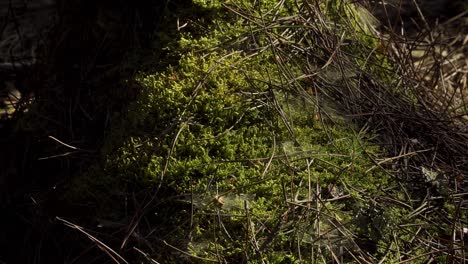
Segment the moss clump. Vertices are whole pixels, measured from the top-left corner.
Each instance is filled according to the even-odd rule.
[[[124,202],[129,195],[137,196],[148,189],[152,197],[135,206],[139,215],[143,214],[148,224],[147,239],[152,240],[154,252],[163,252],[170,248],[174,254],[154,254],[155,259],[162,258],[175,262],[181,261],[262,262],[296,262],[301,260],[318,258],[331,259],[345,243],[352,253],[358,250],[350,232],[379,241],[369,223],[374,220],[361,218],[358,212],[367,206],[364,200],[369,196],[382,194],[384,186],[391,184],[391,180],[381,169],[370,169],[373,163],[368,155],[378,155],[378,148],[364,144],[362,138],[341,120],[327,125],[310,103],[302,99],[299,94],[278,89],[282,76],[276,69],[274,57],[268,50],[254,56],[246,56],[249,50],[233,49],[250,45],[226,45],[226,41],[237,38],[248,32],[248,22],[240,18],[233,21],[219,20],[212,24],[218,28],[195,40],[192,33],[184,35],[179,42],[182,54],[178,63],[153,74],[142,74],[137,79],[142,86],[142,92],[121,120],[115,122],[103,149],[106,158],[81,178],[69,195],[87,189],[86,198],[106,209],[97,213],[103,218],[117,220],[128,216]],[[394,225],[390,210],[381,207],[382,212],[379,225]],[[352,258],[350,253],[342,258]],[[137,206],[145,208],[142,213]]]

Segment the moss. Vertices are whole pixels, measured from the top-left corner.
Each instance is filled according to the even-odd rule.
[[[273,229],[278,218],[288,210],[284,198],[294,202],[310,199],[306,181],[325,189],[331,184],[351,186],[373,192],[378,192],[378,186],[387,182],[389,178],[377,171],[365,172],[372,165],[365,155],[365,150],[374,151],[362,143],[351,130],[339,126],[325,128],[310,115],[299,114],[306,106],[294,99],[278,101],[278,106],[291,111],[284,111],[294,131],[293,136],[279,115],[274,115],[265,95],[251,95],[252,86],[243,69],[248,67],[248,76],[259,76],[260,72],[253,72],[250,63],[257,63],[254,58],[251,62],[244,61],[240,66],[232,67],[241,57],[233,55],[219,63],[222,54],[212,53],[202,58],[190,53],[182,57],[179,67],[170,68],[164,73],[140,77],[144,90],[138,101],[131,106],[128,113],[128,139],[115,151],[109,153],[104,170],[122,181],[139,182],[139,186],[152,186],[162,193],[172,193],[176,195],[193,195],[202,201],[196,207],[193,225],[185,224],[182,228],[186,234],[195,228],[197,232],[192,232],[188,250],[200,257],[216,260],[218,253],[224,260],[257,259],[261,256],[251,248],[243,249],[253,239],[251,227],[262,228],[255,231],[257,238],[266,239],[270,232],[259,226],[260,222]],[[277,234],[261,259],[276,259],[277,250],[288,249],[293,237]],[[268,91],[268,87],[260,82],[255,87],[257,93]],[[267,163],[273,152],[277,157]],[[246,201],[239,198],[246,195],[251,197]],[[181,219],[187,213],[176,213]],[[294,251],[284,255],[294,257]]]
[[[346,240],[332,223],[343,221],[347,228],[377,243],[389,237],[377,238],[384,230],[398,221],[390,210],[379,208],[378,218],[363,215],[363,210],[372,211],[363,200],[363,189],[368,196],[382,194],[382,186],[388,186],[392,180],[381,169],[371,169],[373,164],[368,155],[378,155],[379,149],[364,142],[349,125],[340,120],[328,125],[318,118],[314,108],[297,94],[274,88],[282,81],[270,51],[246,58],[246,51],[228,43],[249,31],[246,20],[237,17],[234,21],[216,20],[210,26],[213,30],[198,38],[189,32],[179,39],[180,57],[178,62],[152,74],[142,74],[136,79],[142,85],[142,92],[119,121],[115,121],[103,148],[105,159],[83,176],[70,193],[82,193],[80,199],[92,200],[106,210],[96,212],[100,217],[109,218],[121,217],[109,213],[123,208],[122,203],[128,195],[150,189],[156,204],[150,206],[148,219],[154,223],[158,238],[183,250],[187,254],[174,257],[174,263],[190,256],[189,262],[205,261],[294,263],[317,256],[310,248],[326,249],[328,245],[323,240],[323,234],[332,233],[342,240]],[[221,8],[216,2],[202,1],[203,6]],[[160,245],[157,251],[164,251],[165,245]]]

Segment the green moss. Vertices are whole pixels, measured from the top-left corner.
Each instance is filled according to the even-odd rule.
[[[188,250],[200,257],[217,260],[218,254],[225,260],[256,259],[262,258],[270,260],[277,259],[278,250],[289,252],[283,255],[294,257],[296,253],[287,245],[295,240],[294,236],[282,235],[283,229],[273,236],[268,229],[274,228],[279,218],[288,211],[285,201],[298,202],[310,199],[307,183],[325,189],[332,184],[351,186],[377,193],[379,185],[387,183],[388,178],[377,170],[366,171],[372,165],[365,155],[365,151],[376,151],[363,144],[352,131],[343,126],[325,127],[310,114],[301,114],[309,106],[296,98],[277,100],[277,107],[284,109],[283,114],[287,121],[283,120],[267,102],[271,100],[268,86],[260,82],[252,87],[252,76],[260,79],[262,66],[258,66],[259,72],[253,72],[255,59],[237,64],[240,58],[237,54],[219,61],[223,54],[212,53],[201,58],[196,54],[190,53],[182,57],[178,67],[169,68],[166,72],[139,77],[145,89],[138,100],[130,107],[126,121],[128,138],[115,150],[109,153],[104,170],[121,181],[137,182],[141,186],[152,186],[162,193],[172,193],[176,195],[194,195],[198,200],[192,225],[181,226],[185,233],[192,232]],[[248,246],[252,239],[253,226],[260,228],[254,232],[258,240],[273,237],[262,257]],[[183,219],[186,212],[178,212],[179,217]],[[338,205],[329,204],[330,210]],[[171,239],[183,239],[183,235]],[[304,232],[299,229],[297,235]],[[292,135],[288,127],[293,129]]]
[[[177,63],[152,74],[142,74],[136,79],[142,86],[142,92],[120,120],[114,122],[103,149],[105,159],[83,176],[70,193],[82,193],[81,199],[93,200],[107,210],[97,212],[101,217],[114,218],[108,211],[121,210],[124,199],[128,194],[150,189],[156,204],[150,207],[158,238],[186,252],[184,256],[174,257],[174,263],[188,257],[190,262],[220,261],[233,263],[250,262],[295,263],[316,257],[319,249],[325,252],[328,245],[335,247],[338,241],[327,242],[323,235],[331,233],[346,244],[347,238],[332,224],[343,221],[343,230],[350,230],[377,243],[389,237],[377,237],[397,222],[392,209],[380,208],[377,219],[361,212],[373,211],[362,197],[382,194],[382,186],[388,186],[393,181],[380,169],[374,167],[369,155],[378,155],[379,149],[366,143],[343,119],[329,124],[317,117],[315,108],[296,94],[276,88],[282,79],[269,50],[247,59],[240,43],[233,45],[226,44],[249,31],[246,20],[237,18],[233,21],[216,20],[210,26],[213,30],[198,38],[189,32],[179,39],[180,57]],[[203,1],[202,5],[220,7],[217,2]],[[329,259],[333,258],[331,252],[322,254]],[[163,244],[156,252],[167,250]]]

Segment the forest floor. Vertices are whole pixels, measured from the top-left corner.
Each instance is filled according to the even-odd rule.
[[[376,6],[340,1],[162,1],[158,3],[88,3],[73,0],[56,2],[56,14],[44,32],[14,31],[15,14],[29,14],[10,4],[3,28],[12,41],[3,41],[0,52],[14,51],[33,63],[0,70],[10,87],[0,125],[0,198],[4,231],[0,233],[0,263],[455,263],[466,263],[468,230],[468,110],[467,9],[452,3],[440,19],[429,9],[405,6],[405,12],[414,14],[401,20],[392,18],[391,26]],[[40,36],[38,42],[22,40],[22,36]],[[1,60],[4,66],[13,61]]]

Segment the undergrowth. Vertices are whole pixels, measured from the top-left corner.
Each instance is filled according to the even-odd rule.
[[[411,188],[399,175],[401,167],[393,166],[392,160],[400,158],[384,158],[388,150],[378,145],[374,137],[379,131],[368,128],[364,121],[343,115],[350,109],[364,109],[376,103],[355,89],[380,82],[387,88],[393,85],[395,64],[378,52],[380,41],[372,30],[372,25],[357,18],[364,12],[352,4],[343,1],[291,2],[265,1],[261,2],[237,1],[222,4],[217,1],[198,1],[199,6],[213,9],[213,20],[202,29],[183,31],[173,52],[180,53],[180,60],[155,73],[142,73],[135,79],[142,86],[142,91],[119,119],[115,119],[107,134],[102,152],[104,157],[72,184],[66,198],[71,201],[96,204],[96,218],[122,224],[126,228],[119,229],[110,241],[119,244],[123,257],[139,251],[142,260],[175,263],[185,262],[264,263],[396,262],[401,261],[422,262],[431,247],[417,244],[431,237],[450,236],[450,224],[436,225],[440,216],[427,214],[438,207],[458,215],[459,210],[433,196],[423,197],[425,189]],[[388,99],[381,94],[399,95],[398,89],[375,90],[378,99]],[[308,16],[315,19],[315,25],[307,21]],[[203,25],[201,20],[188,22]],[[357,111],[352,114],[369,114]],[[440,253],[440,259],[448,257]]]

